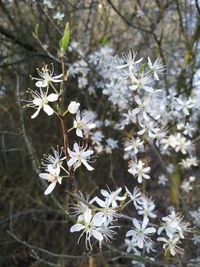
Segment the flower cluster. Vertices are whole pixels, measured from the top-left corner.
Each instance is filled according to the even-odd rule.
[[[59,99],[62,95],[62,89],[57,90],[53,83],[63,83],[63,74],[58,75],[54,76],[54,68],[52,64],[52,70],[49,70],[47,65],[44,65],[41,71],[37,69],[40,78],[30,77],[34,80],[38,80],[35,85],[40,88],[40,92],[31,90],[30,92],[32,99],[25,101],[29,103],[24,106],[29,107],[36,109],[36,111],[31,117],[32,119],[37,117],[42,109],[50,116],[56,114],[59,118],[64,117],[69,113],[72,114],[76,114],[76,118],[74,121],[74,126],[67,131],[71,132],[75,128],[77,136],[83,138],[83,134],[86,134],[91,129],[95,127],[95,123],[93,123],[90,113],[86,113],[81,117],[79,109],[80,103],[73,101],[70,102],[66,110],[63,112],[60,111],[59,103]],[[73,144],[74,151],[71,151],[69,147],[67,147],[67,151],[65,151],[65,156],[63,156],[63,148],[60,152],[58,147],[57,149],[52,148],[53,152],[53,155],[49,154],[44,156],[42,164],[45,171],[39,174],[39,177],[44,180],[46,180],[51,183],[47,188],[44,193],[46,195],[50,194],[54,189],[57,183],[61,184],[63,178],[70,176],[70,169],[72,166],[74,171],[82,164],[91,172],[94,168],[90,166],[88,162],[94,152],[90,149],[87,150],[87,147],[80,147],[77,142]],[[68,170],[63,166],[64,160],[68,161],[67,162]],[[58,102],[54,107],[49,104],[53,102]],[[53,90],[55,93],[48,94],[49,90]],[[65,172],[65,176],[61,175],[61,170]]]
[[[88,204],[91,208],[85,205],[83,209],[83,204],[81,200],[80,200],[75,208],[76,212],[74,213],[79,215],[77,221],[77,223],[70,228],[70,232],[77,232],[82,231],[82,234],[80,235],[79,240],[85,233],[85,242],[87,249],[89,243],[89,248],[92,249],[92,243],[91,238],[93,238],[99,242],[99,247],[101,248],[103,242],[107,242],[112,238],[115,233],[114,229],[115,227],[113,224],[118,216],[117,212],[119,206],[118,202],[121,202],[127,198],[124,196],[119,196],[120,192],[121,192],[122,188],[120,188],[113,192],[105,190],[101,190],[101,193],[104,199],[100,199],[99,197],[95,197],[88,202]],[[94,202],[100,207],[93,206]]]
[[[158,229],[158,233],[159,235],[164,231],[166,235],[166,237],[160,237],[156,240],[163,242],[164,242],[163,248],[164,248],[166,252],[169,251],[173,257],[176,253],[182,253],[183,250],[177,244],[181,243],[180,239],[184,239],[184,235],[191,231],[188,227],[190,225],[186,222],[182,220],[184,219],[178,214],[173,211],[172,210],[171,214],[166,217],[163,217],[162,220],[163,221],[162,226]]]
[[[161,58],[157,58],[154,62],[148,57],[146,61],[132,50],[123,54],[121,58],[114,56],[113,50],[106,45],[99,50],[89,55],[87,61],[82,58],[76,61],[71,68],[71,73],[77,76],[79,88],[82,90],[87,87],[89,95],[96,95],[95,87],[105,95],[110,103],[109,107],[108,118],[101,117],[101,121],[95,112],[85,110],[81,111],[79,102],[73,101],[66,103],[66,109],[61,108],[62,90],[63,86],[60,86],[60,91],[56,88],[59,83],[63,84],[64,73],[54,76],[54,68],[50,71],[46,64],[38,73],[41,78],[31,78],[36,81],[35,85],[40,88],[38,92],[31,91],[32,98],[25,106],[37,109],[31,118],[37,117],[42,109],[48,116],[55,114],[61,120],[64,140],[63,148],[52,149],[54,154],[44,155],[42,166],[44,170],[39,174],[40,178],[50,183],[43,194],[48,195],[53,191],[57,184],[61,184],[63,178],[69,178],[81,166],[88,171],[94,171],[93,160],[95,154],[112,154],[114,150],[120,151],[122,157],[126,162],[128,176],[132,179],[134,188],[132,193],[126,186],[123,194],[123,188],[118,186],[115,191],[100,189],[101,197],[95,196],[84,198],[83,194],[72,193],[77,203],[72,205],[73,209],[72,215],[75,216],[75,224],[71,226],[70,233],[81,232],[78,241],[84,236],[86,248],[91,249],[97,241],[101,250],[103,243],[112,240],[123,220],[128,220],[132,226],[125,234],[124,240],[128,253],[149,258],[149,254],[157,251],[156,245],[163,241],[163,249],[173,256],[182,252],[181,241],[190,230],[188,223],[184,221],[180,214],[173,211],[167,216],[162,217],[162,223],[160,227],[155,221],[159,216],[155,200],[145,192],[145,188],[153,184],[172,186],[171,177],[180,170],[190,170],[199,165],[195,152],[195,144],[192,139],[196,134],[200,108],[194,97],[188,97],[183,94],[178,95],[176,91],[172,89],[165,91],[161,89],[157,89],[161,80],[161,76],[165,74],[165,67]],[[193,185],[196,180],[194,175],[190,175],[186,172],[182,175],[179,187],[188,194],[194,189]],[[89,64],[93,64],[100,77],[104,78],[101,82],[93,76],[94,88],[89,82]],[[154,175],[155,167],[151,164],[155,156],[157,156],[161,166],[165,170],[159,171]],[[79,141],[72,141],[68,138],[72,131],[77,139],[83,139],[82,145]],[[66,116],[70,116],[71,128],[67,129],[65,123]],[[123,213],[129,206],[131,211],[129,216]],[[135,182],[141,184],[142,190],[135,186]],[[117,133],[115,139],[109,134],[113,132]],[[114,110],[118,116],[109,116]],[[77,49],[78,45],[72,43],[71,47]],[[79,51],[82,56],[84,51]],[[154,177],[158,178],[156,182]]]

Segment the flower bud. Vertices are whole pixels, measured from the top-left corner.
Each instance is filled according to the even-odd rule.
[[[74,101],[70,101],[72,102],[68,105],[68,111],[72,114],[76,114],[79,109],[80,103]]]

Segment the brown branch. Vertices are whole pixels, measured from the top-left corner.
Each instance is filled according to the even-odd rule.
[[[113,9],[119,16],[119,17],[123,18],[121,19],[124,20],[124,23],[125,21],[127,25],[135,29],[141,30],[141,31],[152,34],[152,33],[151,31],[136,25],[132,24],[133,23],[126,19],[126,18],[116,7],[112,2],[111,0],[107,0],[109,4],[110,4]]]
[[[68,148],[69,141],[68,140],[68,130],[65,125],[65,120],[63,116],[61,114],[59,117],[61,125],[61,126],[63,137],[64,155],[65,153],[66,159],[66,163],[70,158],[67,148]],[[73,168],[72,168],[68,166],[69,175],[70,181],[70,191],[71,189],[73,193],[74,192],[78,189],[77,188],[74,172]]]

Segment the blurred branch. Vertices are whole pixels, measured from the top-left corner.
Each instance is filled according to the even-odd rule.
[[[0,25],[0,34],[11,40],[15,43],[19,45],[25,49],[29,51],[37,52],[37,51],[34,46],[31,45],[26,42],[28,41],[24,42],[16,37],[16,36],[12,34],[9,30],[5,29]]]
[[[123,21],[124,19],[124,23],[125,21],[127,25],[135,29],[141,30],[141,31],[152,34],[152,33],[151,31],[141,27],[134,24],[128,20],[126,18],[116,7],[112,2],[111,0],[107,0],[108,2],[116,13],[122,18]]]
[[[44,212],[44,209],[31,209],[27,210],[21,211],[13,215],[12,213],[12,220],[17,219],[19,217],[30,214],[36,213],[40,213]],[[9,222],[10,218],[10,216],[6,218],[5,218],[0,221],[0,225],[2,225],[8,222]]]
[[[179,18],[179,22],[182,33],[185,39],[186,44],[188,41],[188,37],[185,31],[184,24],[183,25],[183,20],[180,8],[179,0],[176,0],[177,11]]]
[[[79,256],[73,255],[61,254],[55,253],[45,249],[39,247],[31,244],[19,238],[13,233],[8,230],[7,233],[14,239],[21,244],[31,249],[37,250],[48,255],[57,258],[61,258],[59,257],[70,259],[83,259],[87,258],[91,256],[98,256],[100,255],[109,253],[111,251],[108,251],[92,254],[89,253],[84,255],[77,255]]]
[[[200,0],[195,0],[195,4],[197,9],[198,14],[200,17],[200,9],[199,2],[198,1]]]
[[[24,120],[23,113],[20,101],[19,83],[19,76],[17,76],[17,89],[16,87],[18,106],[19,108],[20,122],[22,134],[25,142],[26,147],[28,151],[29,156],[32,161],[32,164],[33,168],[37,175],[39,175],[40,172],[39,167],[39,162],[36,156],[35,150],[34,149],[28,137],[28,135],[26,131],[25,124]]]

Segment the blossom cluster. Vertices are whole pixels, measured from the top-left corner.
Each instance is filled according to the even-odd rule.
[[[70,229],[70,233],[81,232],[78,241],[84,236],[86,249],[92,249],[97,241],[101,250],[103,244],[115,238],[118,229],[121,225],[121,221],[128,220],[132,226],[124,235],[124,243],[127,248],[127,253],[136,256],[144,256],[148,257],[159,250],[158,245],[162,242],[164,251],[174,256],[179,253],[184,253],[180,243],[190,231],[188,223],[184,221],[182,216],[173,209],[168,216],[160,216],[153,198],[146,194],[144,190],[145,186],[151,183],[156,175],[158,185],[166,186],[173,174],[180,170],[190,170],[199,166],[195,151],[195,145],[193,140],[196,136],[200,108],[196,95],[187,97],[184,93],[178,95],[175,89],[169,89],[167,93],[164,89],[157,89],[162,76],[165,72],[165,67],[162,58],[157,58],[154,62],[148,57],[146,62],[143,57],[139,58],[133,50],[123,54],[122,58],[114,56],[112,49],[106,46],[89,55],[87,61],[82,58],[73,64],[70,71],[72,75],[77,75],[80,90],[87,89],[90,95],[96,95],[95,87],[89,85],[90,71],[89,64],[93,64],[100,76],[105,78],[100,81],[93,76],[94,85],[108,100],[111,104],[111,110],[115,110],[118,115],[115,119],[111,117],[99,119],[97,113],[87,110],[80,111],[80,102],[72,101],[66,104],[67,108],[63,110],[61,106],[62,92],[62,85],[59,90],[57,84],[63,85],[64,73],[54,76],[54,69],[50,70],[47,65],[38,71],[40,78],[31,78],[36,81],[35,86],[40,89],[30,92],[32,98],[28,100],[26,106],[36,109],[31,118],[36,118],[43,110],[48,116],[55,115],[64,123],[64,119],[70,116],[73,123],[70,129],[64,129],[64,134],[68,137],[72,130],[76,137],[83,140],[82,142],[75,141],[67,140],[61,148],[57,147],[52,149],[53,154],[44,155],[42,165],[43,171],[39,174],[40,178],[50,183],[44,193],[46,195],[51,194],[57,185],[62,183],[63,178],[69,178],[80,166],[89,171],[95,171],[94,160],[95,154],[112,154],[114,150],[122,148],[122,157],[127,163],[127,174],[133,182],[133,192],[125,186],[117,187],[115,191],[100,189],[101,196],[84,197],[82,193],[74,194],[73,212],[71,216],[75,222]],[[196,177],[185,172],[180,187],[186,194],[191,192],[196,181]],[[163,170],[153,175],[151,163],[151,149],[155,150],[161,163],[166,162]],[[109,128],[118,133],[119,140],[106,135],[111,131],[102,131]],[[131,203],[131,216],[124,214]],[[79,49],[77,43],[71,43],[72,49]],[[142,185],[140,190],[135,184]],[[155,220],[162,221],[160,226]],[[177,162],[170,160],[176,157]],[[85,140],[89,140],[86,144]]]

